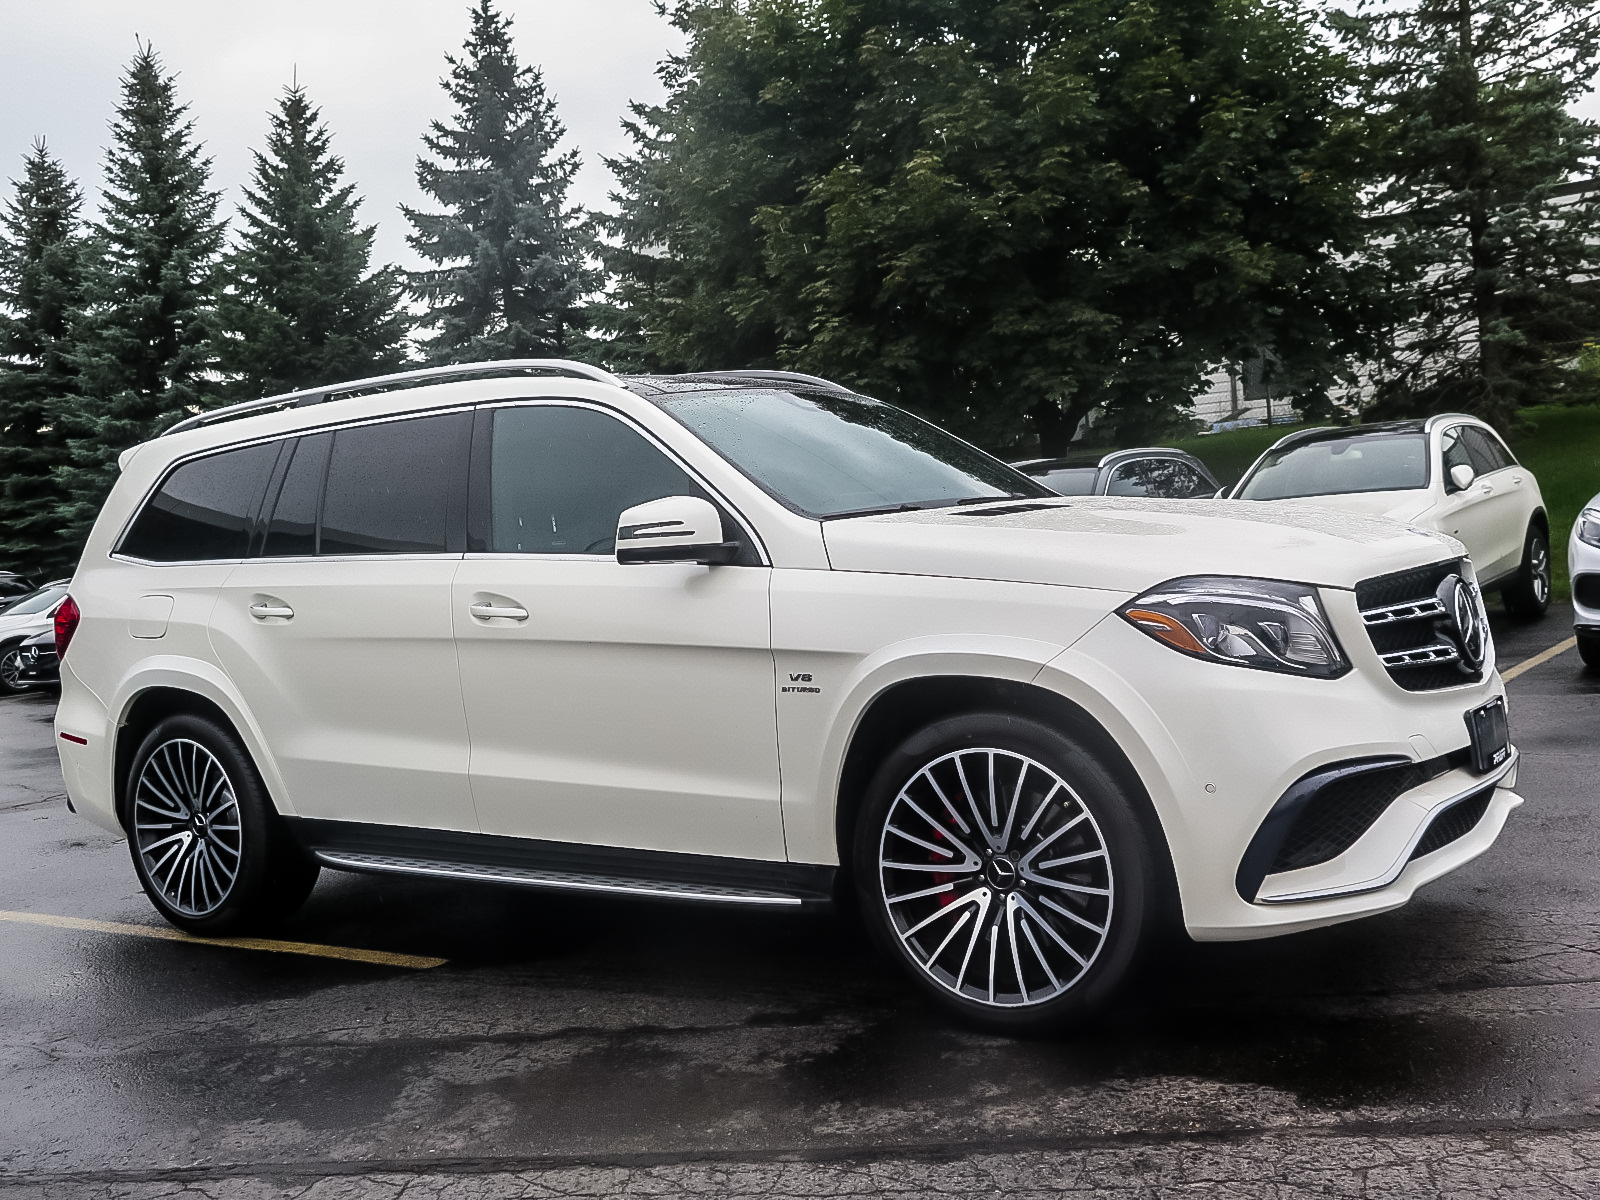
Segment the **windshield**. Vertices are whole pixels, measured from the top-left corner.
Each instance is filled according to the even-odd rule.
[[[1047,488],[998,460],[899,408],[853,394],[730,389],[653,397],[659,405],[781,502],[809,517],[822,518],[954,504],[972,500],[1052,495]]]
[[[1237,498],[1263,500],[1426,488],[1429,479],[1426,435],[1419,433],[1382,433],[1299,444],[1269,453],[1246,481]]]
[[[4,610],[2,614],[8,616],[39,613],[48,609],[66,594],[67,588],[46,588],[17,600]]]

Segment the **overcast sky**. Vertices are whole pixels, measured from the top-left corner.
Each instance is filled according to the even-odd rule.
[[[230,207],[250,174],[250,150],[263,143],[268,113],[295,72],[334,133],[334,147],[365,200],[361,216],[378,227],[377,259],[418,266],[403,238],[409,227],[396,206],[427,204],[415,185],[414,164],[428,120],[449,117],[452,109],[438,82],[447,70],[443,55],[459,51],[469,29],[467,0],[34,0],[0,0],[0,178],[15,180],[33,137],[42,136],[94,199],[122,70],[136,51],[135,35],[152,40],[189,108]],[[601,206],[614,182],[600,159],[627,149],[619,123],[631,100],[656,101],[662,96],[654,65],[682,42],[649,0],[503,0],[523,62],[539,67],[584,164],[572,197],[581,204]]]
[[[448,117],[452,110],[439,85],[446,52],[458,52],[470,26],[464,0],[0,0],[0,179],[15,179],[33,137],[42,135],[94,200],[122,69],[136,51],[135,35],[152,40],[169,70],[178,72],[178,89],[214,162],[214,179],[232,206],[250,171],[249,151],[263,142],[268,112],[295,72],[333,130],[336,148],[365,201],[362,218],[378,225],[377,260],[420,266],[403,239],[409,228],[397,205],[427,205],[415,186],[414,164],[428,120]],[[522,61],[540,68],[584,163],[572,199],[589,207],[603,206],[614,181],[600,160],[628,148],[618,123],[631,100],[656,101],[663,95],[654,67],[682,41],[648,0],[501,0],[501,10],[510,14]],[[1592,93],[1580,107],[1585,116],[1600,117],[1600,102]]]

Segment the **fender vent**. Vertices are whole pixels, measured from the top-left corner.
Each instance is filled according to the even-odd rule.
[[[1476,827],[1486,813],[1494,791],[1494,785],[1489,785],[1476,794],[1459,801],[1434,817],[1424,835],[1411,855],[1413,860],[1440,849],[1464,836]]]

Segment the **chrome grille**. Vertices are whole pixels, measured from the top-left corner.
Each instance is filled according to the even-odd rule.
[[[1451,560],[1363,581],[1356,586],[1356,601],[1370,640],[1386,670],[1399,686],[1410,691],[1430,691],[1478,682],[1483,671],[1467,669],[1452,634],[1452,621],[1437,593],[1442,582],[1452,574],[1466,575],[1467,567],[1465,560]]]

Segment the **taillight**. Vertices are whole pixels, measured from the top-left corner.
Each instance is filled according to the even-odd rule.
[[[54,634],[56,650],[59,657],[63,659],[78,625],[81,615],[79,608],[69,594],[59,605],[54,616]]]

